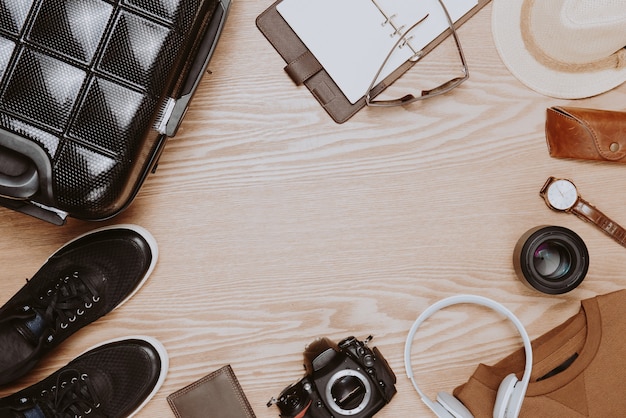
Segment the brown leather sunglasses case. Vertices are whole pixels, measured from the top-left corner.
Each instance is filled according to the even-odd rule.
[[[550,156],[557,158],[568,158],[588,160],[620,162],[626,163],[626,112],[607,110],[572,107],[552,107],[547,109],[545,132]]]

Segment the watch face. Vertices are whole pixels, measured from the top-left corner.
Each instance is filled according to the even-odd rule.
[[[551,183],[548,188],[546,194],[548,201],[553,208],[560,210],[566,210],[570,208],[574,205],[578,198],[576,187],[571,181],[564,179],[560,179]]]

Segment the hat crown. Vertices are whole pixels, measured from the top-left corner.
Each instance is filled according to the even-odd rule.
[[[574,24],[580,26],[607,25],[623,23],[626,18],[626,2],[623,0],[564,0],[562,8],[562,16]]]
[[[567,64],[585,64],[606,58],[615,53],[626,46],[626,0],[563,0],[559,1],[547,0],[525,0],[522,15],[522,31],[529,38],[530,43],[554,60]]]
[[[492,32],[495,45],[504,64],[520,81],[539,93],[558,98],[577,99],[594,96],[612,89],[626,82],[626,0],[492,0]]]

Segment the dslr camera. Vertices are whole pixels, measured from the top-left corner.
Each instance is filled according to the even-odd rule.
[[[390,401],[396,392],[396,377],[387,362],[377,348],[369,349],[368,344],[372,337],[360,341],[351,336],[336,344],[325,338],[318,339],[309,345],[304,353],[306,376],[299,381],[283,390],[278,399],[271,400],[268,405],[277,404],[282,418],[290,418],[371,417]]]

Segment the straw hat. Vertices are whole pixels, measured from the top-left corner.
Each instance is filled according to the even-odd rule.
[[[626,81],[626,0],[493,0],[492,11],[492,31],[495,44],[501,58],[510,71],[523,83],[539,93],[558,98],[573,99],[589,97],[608,91]]]

